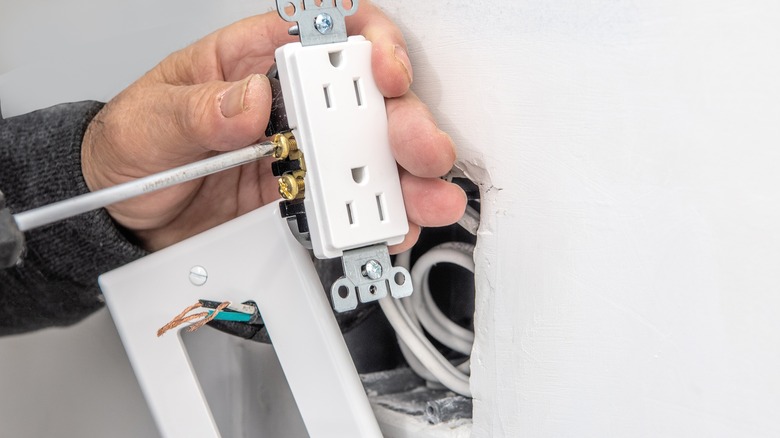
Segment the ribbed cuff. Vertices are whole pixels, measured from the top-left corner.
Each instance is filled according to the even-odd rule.
[[[0,334],[18,332],[49,326],[70,324],[80,320],[102,306],[102,299],[97,284],[97,276],[147,254],[144,250],[127,240],[105,210],[101,209],[27,232],[27,252],[23,266],[0,272]],[[104,105],[98,102],[81,102],[61,105],[0,121],[0,188],[6,195],[8,207],[15,213],[90,192],[81,171],[81,145],[83,136],[90,122]]]

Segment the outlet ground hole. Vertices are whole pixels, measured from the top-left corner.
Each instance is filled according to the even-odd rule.
[[[330,52],[329,54],[329,58],[330,62],[333,67],[337,68],[341,65],[343,58],[343,56],[342,51],[338,50],[340,51]]]
[[[358,184],[362,184],[367,181],[367,173],[366,166],[360,166],[362,167],[352,168],[351,171],[353,181]]]

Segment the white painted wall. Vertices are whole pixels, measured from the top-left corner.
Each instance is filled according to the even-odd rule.
[[[606,0],[442,1],[381,1],[406,33],[416,68],[415,88],[458,143],[463,168],[484,184],[485,215],[478,253],[478,333],[474,361],[475,437],[780,436],[780,268],[780,80],[780,4],[775,1],[610,1]],[[215,26],[268,4],[249,0],[141,2],[62,2],[0,0],[0,73],[0,95],[6,115],[77,96],[107,98],[163,55]],[[19,364],[55,360],[70,347],[51,353],[20,351],[20,345],[44,344],[57,336],[53,331],[22,338],[0,340],[0,371]],[[48,29],[56,36],[53,47],[31,43]],[[36,57],[26,50],[7,51],[28,43],[49,58]],[[0,408],[10,404],[6,385],[0,396]],[[113,362],[97,352],[84,360]],[[72,409],[63,403],[48,406],[49,411]]]

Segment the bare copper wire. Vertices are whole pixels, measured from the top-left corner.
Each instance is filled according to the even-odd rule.
[[[158,338],[168,331],[180,325],[188,322],[200,320],[189,327],[188,331],[192,332],[200,328],[215,318],[219,312],[220,312],[231,304],[231,302],[227,301],[222,303],[210,314],[208,312],[201,312],[190,315],[186,315],[191,311],[204,306],[200,302],[193,304],[185,309],[168,323],[162,327],[157,332]]]
[[[185,309],[168,323],[158,330],[157,335],[159,337],[166,332],[184,323],[201,317],[208,312],[203,312],[189,316],[185,316],[186,314],[195,309],[202,307],[202,303],[198,302],[190,306]]]
[[[197,330],[202,327],[215,318],[218,314],[220,312],[231,304],[230,300],[222,303],[214,309],[214,311],[204,319],[193,324],[187,329],[189,332],[193,332]]]

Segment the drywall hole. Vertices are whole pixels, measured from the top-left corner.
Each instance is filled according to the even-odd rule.
[[[329,59],[332,66],[336,68],[340,67],[341,64],[343,60],[343,55],[341,50],[337,51],[331,52],[329,52]]]
[[[394,280],[396,284],[400,286],[404,284],[406,281],[406,276],[401,272],[397,272],[394,276]]]
[[[379,193],[376,197],[377,208],[379,216],[380,221],[383,222],[385,221],[384,206],[384,195]]]
[[[358,184],[364,184],[367,180],[367,173],[366,166],[360,166],[362,167],[352,168],[351,171],[353,181]]]
[[[353,80],[354,87],[357,104],[358,106],[362,106],[363,105],[363,101],[361,91],[361,80],[362,79],[358,78]]]
[[[355,225],[355,219],[354,214],[352,208],[352,203],[348,203],[347,202],[346,207],[348,218],[350,225]]]
[[[343,285],[341,285],[338,289],[338,291],[337,291],[340,298],[345,299],[349,296],[349,289],[347,286]]]
[[[331,108],[332,106],[331,104],[330,87],[329,85],[324,85],[323,87],[325,102],[327,108]]]

